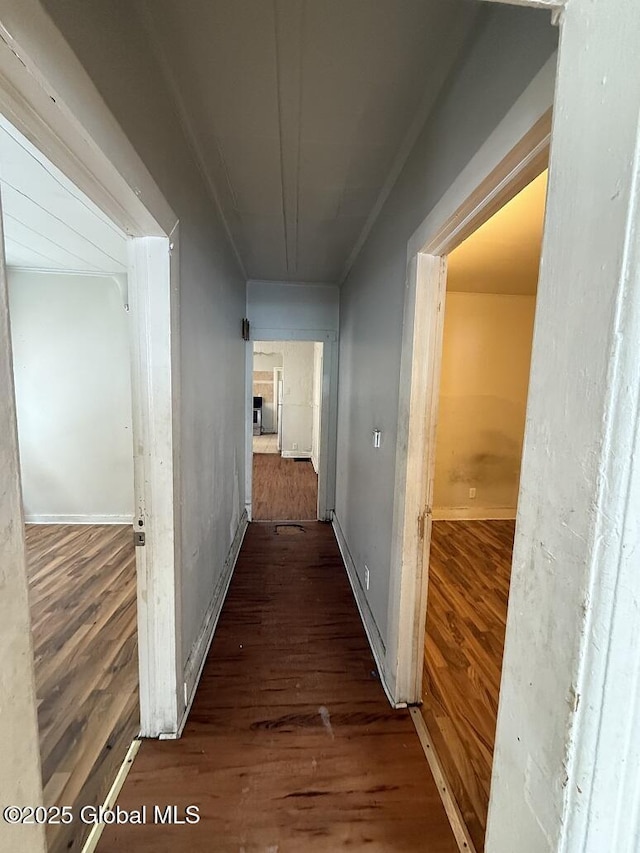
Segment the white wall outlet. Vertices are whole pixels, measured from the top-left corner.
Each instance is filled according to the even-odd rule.
[[[297,450],[298,448],[298,444],[293,442],[292,447],[293,450]]]
[[[364,569],[364,573],[365,587],[368,592],[370,585],[370,573],[369,569],[365,564]]]
[[[373,431],[373,447],[377,449],[381,447],[381,432],[378,428]]]
[[[477,493],[476,487],[471,487],[469,490],[469,498],[471,499],[475,499],[476,497],[476,491]]]

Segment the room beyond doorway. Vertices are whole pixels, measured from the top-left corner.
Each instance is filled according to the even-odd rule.
[[[547,181],[546,171],[534,180],[449,255],[447,275],[433,481],[432,518],[421,712],[450,788],[477,853],[484,849],[504,642],[523,441]]]
[[[305,521],[318,519],[318,475],[320,466],[323,357],[323,343],[311,341],[257,341],[253,343],[252,388],[252,519],[258,521]]]

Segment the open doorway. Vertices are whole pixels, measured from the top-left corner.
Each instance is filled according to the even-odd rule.
[[[432,517],[421,711],[453,797],[477,852],[483,850],[489,799],[521,461],[539,265],[544,220],[547,174],[543,172],[448,256],[434,467],[431,475]]]
[[[134,469],[128,281],[128,237],[6,120],[0,117],[0,151],[5,265],[8,291],[30,609],[44,806],[74,806],[101,805],[140,726],[137,638],[136,557],[131,527],[134,515]],[[91,827],[77,821],[47,825],[48,850],[79,849]]]
[[[311,341],[254,341],[253,346],[252,397],[252,520],[303,521],[315,520],[319,517],[318,488],[321,450],[323,367],[323,343]]]

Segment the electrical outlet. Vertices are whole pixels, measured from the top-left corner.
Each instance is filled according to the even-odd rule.
[[[297,450],[298,448],[298,444],[293,442],[292,447],[293,450]]]
[[[369,569],[365,564],[364,569],[364,571],[365,587],[368,592],[370,585],[370,573]]]
[[[471,487],[469,490],[469,498],[471,499],[475,499],[476,497],[476,491],[477,491],[475,487]]]

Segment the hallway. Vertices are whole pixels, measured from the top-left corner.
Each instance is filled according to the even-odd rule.
[[[348,847],[353,850],[454,852],[457,847],[408,711],[392,711],[381,687],[332,530],[325,524],[281,525],[250,524],[183,738],[179,741],[144,741],[117,802],[125,810],[156,805],[199,806],[201,821],[196,825],[124,825],[107,827],[98,848],[103,853],[110,851],[263,851],[328,853]]]

